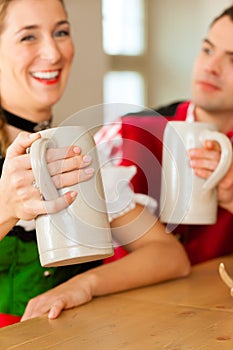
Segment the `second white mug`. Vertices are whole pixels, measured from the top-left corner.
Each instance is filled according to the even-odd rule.
[[[213,224],[216,222],[217,210],[217,186],[228,170],[232,162],[232,146],[230,141],[227,136],[217,131],[217,127],[213,124],[198,122],[172,121],[167,123],[164,133],[163,146],[162,169],[161,196],[160,201],[161,221],[168,223],[183,224]],[[190,167],[187,149],[202,147],[205,140],[215,140],[220,144],[221,150],[221,158],[219,164],[215,170],[207,180],[200,178],[194,174],[194,170]]]

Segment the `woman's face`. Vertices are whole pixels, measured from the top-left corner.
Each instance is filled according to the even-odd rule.
[[[15,112],[25,111],[44,110],[50,109],[61,97],[64,91],[72,61],[74,53],[73,43],[70,34],[70,27],[65,10],[62,4],[59,0],[13,0],[8,6],[6,15],[3,24],[3,30],[0,36],[0,83],[1,103],[4,108],[9,108]]]

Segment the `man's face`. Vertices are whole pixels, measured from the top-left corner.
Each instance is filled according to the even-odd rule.
[[[227,15],[213,24],[203,42],[202,49],[196,60],[194,67],[192,81],[192,99],[195,105],[209,112],[214,112],[216,113],[233,111],[233,22]]]

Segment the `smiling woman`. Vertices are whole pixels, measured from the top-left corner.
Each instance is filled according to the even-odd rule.
[[[44,10],[44,1],[30,0],[22,1],[10,1],[9,7],[14,7],[14,11],[7,11],[5,19],[5,25],[2,30],[0,50],[1,58],[0,62],[1,78],[1,103],[3,108],[21,116],[34,122],[42,122],[51,118],[51,108],[61,97],[64,91],[73,57],[74,51],[73,43],[70,34],[70,27],[62,1],[46,1],[47,13]],[[24,13],[27,13],[29,6],[31,15],[25,17]],[[9,142],[13,141],[9,134]],[[20,105],[20,111],[18,111],[18,105]],[[54,16],[49,15],[51,12]]]
[[[9,152],[12,156],[12,147],[18,134],[23,130],[31,132],[50,126],[53,106],[62,96],[66,85],[74,53],[74,47],[70,32],[70,25],[63,2],[59,0],[0,0],[0,98],[1,102],[0,117],[0,142],[3,170],[0,182],[0,208],[6,208],[8,203],[12,201],[7,185],[10,179],[17,189],[18,201],[23,206],[31,204],[28,217],[22,209],[11,226],[11,231],[0,241],[0,284],[1,288],[0,313],[9,313],[21,316],[23,320],[48,312],[50,318],[55,318],[65,309],[89,302],[94,297],[187,275],[190,270],[190,265],[186,254],[182,246],[173,235],[167,235],[163,226],[151,211],[155,209],[154,201],[145,196],[134,196],[128,182],[124,179],[124,196],[127,195],[127,207],[122,207],[121,196],[119,201],[121,211],[112,210],[111,227],[119,243],[125,244],[125,248],[129,254],[117,261],[105,265],[100,261],[69,266],[50,268],[41,267],[38,255],[34,221],[28,219],[36,217],[32,213],[35,201],[30,201],[30,197],[39,196],[38,190],[33,186],[33,179],[29,157],[25,147],[21,147],[20,157],[9,166]],[[64,175],[63,183],[56,174],[57,158],[49,149],[47,154],[51,176],[58,188],[90,179],[94,172],[87,168],[91,162],[90,157],[84,157],[80,149],[71,151],[62,164],[60,178]],[[110,184],[109,193],[114,193],[116,184]],[[30,142],[24,141],[24,145],[30,146]],[[23,171],[19,165],[27,167]],[[1,237],[8,232],[0,232]],[[0,229],[2,229],[0,212]],[[6,197],[6,207],[3,206]],[[6,160],[3,166],[5,154]],[[47,204],[41,199],[41,203]]]
[[[70,32],[70,26],[63,1],[57,0],[0,0],[0,82],[1,88],[0,95],[1,99],[0,118],[0,171],[2,170],[3,162],[8,147],[22,130],[33,132],[50,126],[52,115],[52,107],[61,97],[64,91],[74,54],[74,48]],[[34,225],[34,221],[13,221],[17,224],[0,243],[0,282],[2,290],[0,301],[0,312],[22,315],[29,299],[49,289],[79,272],[98,264],[82,265],[48,270],[41,267],[39,262]],[[1,208],[12,199],[8,197],[8,178],[12,176],[22,197],[21,201],[26,202],[26,196],[31,198],[31,206],[35,205],[33,198],[38,198],[38,190],[32,186],[33,179],[27,155],[22,154],[20,161],[14,163],[14,169],[9,167],[6,160],[1,179],[0,194]],[[80,150],[76,151],[74,164],[80,163]],[[76,178],[70,179],[74,175],[70,174],[69,182],[77,183],[77,165],[75,170]],[[4,233],[3,222],[0,217],[1,227],[0,238]],[[51,161],[57,163],[57,156],[51,153]],[[29,144],[33,139],[22,142],[23,138],[20,136],[21,144]],[[67,161],[72,160],[72,153],[70,149]],[[66,174],[74,167],[70,164],[66,170]],[[92,173],[84,174],[84,179],[90,178]],[[9,148],[10,154],[17,147]],[[26,168],[23,174],[22,169],[24,162]],[[28,179],[29,185],[25,186]],[[86,161],[86,165],[91,163]]]

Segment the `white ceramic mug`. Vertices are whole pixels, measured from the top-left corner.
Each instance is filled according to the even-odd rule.
[[[70,206],[63,210],[54,214],[39,215],[36,219],[36,230],[41,266],[59,266],[80,263],[104,258],[113,255],[113,249],[111,232],[105,203],[105,199],[95,142],[93,138],[85,128],[80,126],[63,126],[42,131],[40,133],[42,137],[31,145],[30,152],[30,156],[33,173],[37,184],[45,200],[51,200],[56,198],[60,195],[69,190],[74,190],[78,192],[78,196]],[[89,154],[92,158],[92,166],[95,170],[94,176],[89,180],[70,187],[57,190],[53,183],[48,170],[46,160],[46,150],[50,147],[66,147],[66,146],[76,145],[80,147],[83,154]]]
[[[217,131],[217,127],[213,124],[198,122],[172,121],[167,123],[164,133],[163,144],[162,170],[160,206],[161,216],[161,221],[168,223],[183,224],[215,224],[217,215],[217,186],[228,170],[232,162],[232,146],[230,140],[223,134]],[[194,175],[194,171],[189,164],[190,160],[188,156],[187,150],[193,148],[201,148],[205,140],[215,140],[220,144],[221,150],[221,159],[216,169],[207,180]]]

